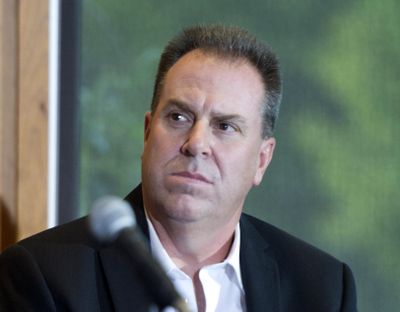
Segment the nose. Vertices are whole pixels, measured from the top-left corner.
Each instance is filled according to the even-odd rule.
[[[198,122],[192,127],[188,133],[187,139],[181,147],[181,151],[184,155],[193,157],[198,156],[207,157],[211,155],[211,142],[212,138],[210,136],[209,130],[207,126]]]

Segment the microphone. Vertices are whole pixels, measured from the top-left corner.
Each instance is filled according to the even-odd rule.
[[[106,196],[94,202],[92,209],[89,215],[89,226],[93,235],[99,242],[106,243],[114,243],[124,250],[131,260],[137,273],[145,287],[152,297],[159,308],[162,309],[169,306],[176,308],[179,312],[187,312],[188,310],[184,301],[179,295],[170,280],[161,267],[150,254],[145,242],[145,238],[141,232],[136,226],[136,218],[132,209],[129,203],[117,197],[111,196]]]

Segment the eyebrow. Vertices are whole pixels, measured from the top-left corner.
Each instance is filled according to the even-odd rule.
[[[171,108],[171,107],[175,107],[182,110],[190,112],[194,112],[193,111],[190,107],[190,105],[185,102],[175,99],[170,99],[172,100],[168,100],[167,104],[164,108],[164,110]]]

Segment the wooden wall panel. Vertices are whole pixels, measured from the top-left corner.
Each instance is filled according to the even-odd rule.
[[[34,1],[20,1],[19,10],[19,107],[18,130],[18,149],[19,153],[18,166],[18,229],[17,238],[21,239],[47,227],[47,206],[48,138],[47,134],[48,126],[48,0],[36,0]]]
[[[0,0],[0,138],[0,207],[1,211],[0,250],[12,243],[46,228],[47,224],[48,129],[48,23],[49,17],[48,0]]]
[[[4,0],[0,0],[0,249],[12,243],[16,240],[17,225],[16,223],[17,215],[17,158],[17,89],[17,72],[18,68],[17,61],[17,39],[18,7],[16,1]]]

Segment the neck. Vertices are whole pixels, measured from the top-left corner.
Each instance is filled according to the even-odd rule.
[[[221,262],[226,258],[230,250],[233,241],[235,228],[239,219],[240,214],[237,216],[233,216],[232,220],[223,226],[211,228],[207,228],[195,222],[191,223],[181,223],[176,221],[162,222],[155,218],[149,213],[149,217],[161,242],[169,255],[176,265],[184,272],[193,279],[196,273],[204,266]]]

